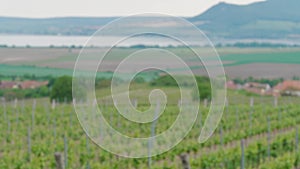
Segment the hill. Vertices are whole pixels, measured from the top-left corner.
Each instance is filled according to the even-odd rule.
[[[248,5],[235,5],[222,2],[214,6],[198,16],[187,18],[185,18],[192,22],[198,27],[208,34],[209,37],[213,37],[229,39],[252,39],[283,39],[300,38],[300,14],[299,10],[300,2],[299,0],[268,0],[266,1],[253,3]],[[49,35],[90,35],[107,23],[117,18],[115,17],[75,17],[55,18],[37,19],[4,17],[0,17],[0,34],[26,34]],[[130,22],[131,28],[134,24],[134,29],[143,28],[143,25],[139,23],[151,23],[152,17],[142,17],[138,19],[138,24],[135,23],[136,17],[131,24]],[[154,22],[158,25],[164,25],[164,18],[159,21]],[[178,25],[174,25],[167,28],[174,30],[178,29]]]
[[[227,38],[282,38],[295,37],[300,35],[300,13],[298,8],[300,5],[300,1],[296,0],[266,0],[268,1],[259,2],[241,6],[237,5],[224,3],[220,3],[201,14],[197,16],[188,19],[193,22],[200,28],[204,30],[209,33],[219,36]]]
[[[111,21],[117,18],[115,17],[73,17],[51,18],[46,18],[38,19],[28,18],[6,17],[0,17],[0,34],[23,34],[46,35],[90,35],[102,26]]]

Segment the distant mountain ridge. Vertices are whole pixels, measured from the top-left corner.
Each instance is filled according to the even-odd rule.
[[[257,38],[262,39],[272,38],[275,39],[296,38],[300,38],[300,0],[265,0],[267,1],[253,3],[248,5],[235,5],[222,2],[212,7],[205,12],[197,16],[185,19],[187,19],[192,22],[198,27],[208,34],[209,37],[213,37],[229,39]],[[23,34],[46,35],[90,35],[107,23],[112,21],[118,17],[70,17],[58,18],[36,19],[5,17],[0,17],[0,34]],[[176,29],[176,25],[172,28]]]
[[[213,33],[219,36],[230,38],[286,38],[290,36],[295,36],[300,34],[300,9],[299,11],[300,4],[300,0],[268,0],[261,2],[254,3],[247,5],[242,5],[242,6],[224,3],[219,3],[200,15],[194,17],[189,19],[189,20],[193,22],[200,28],[208,32]]]
[[[33,18],[29,18],[7,17],[0,17],[0,34],[23,34],[46,35],[90,35],[102,26],[115,19],[118,17],[70,17],[48,18],[39,19]]]

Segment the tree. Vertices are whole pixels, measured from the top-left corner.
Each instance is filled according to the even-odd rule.
[[[199,94],[198,96],[195,88],[193,91],[193,95],[194,99],[198,99],[196,97],[200,96],[201,99],[211,99],[211,88],[210,81],[208,77],[204,77],[196,76],[197,85]]]
[[[53,87],[51,91],[50,97],[51,101],[54,100],[59,101],[57,102],[62,102],[66,101],[68,102],[72,101],[72,77],[66,76],[62,76],[55,80]]]

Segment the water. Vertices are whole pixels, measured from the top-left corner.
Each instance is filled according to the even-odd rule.
[[[63,46],[69,46],[73,45],[78,46],[85,46],[86,42],[89,40],[90,36],[62,36],[40,35],[6,35],[0,34],[0,45],[5,45],[9,46],[24,47],[28,46],[35,47],[45,47],[54,46],[58,47]],[[126,47],[136,45],[147,45],[170,46],[182,46],[183,44],[168,38],[164,37],[134,37],[136,38],[131,38],[122,42],[123,43],[115,44],[118,46],[122,46]],[[212,42],[214,44],[222,43],[223,44],[233,44],[237,42],[249,43],[252,42],[264,43],[281,44],[285,44],[290,45],[295,44],[300,45],[300,40],[290,39],[242,39],[244,40],[238,39],[225,40],[223,39],[213,39]],[[117,36],[107,36],[97,40],[97,44],[88,44],[90,45],[103,47],[110,46],[111,42],[117,42],[121,40],[121,38]],[[204,40],[196,40],[190,39],[189,44],[200,46],[207,45],[208,41],[203,39]]]
[[[48,47],[52,45],[57,46],[68,46],[75,45],[77,46],[84,45],[89,38],[88,36],[51,36],[43,35],[39,36],[35,35],[0,35],[0,45],[23,47],[29,45],[29,46],[42,47]]]
[[[73,45],[78,46],[84,46],[89,39],[91,37],[87,36],[63,36],[33,35],[0,35],[0,45],[14,46],[19,47],[24,47],[29,46],[34,47],[38,47],[61,46],[69,46]],[[147,37],[137,37],[122,42],[122,43],[116,45],[119,46],[123,46],[142,45],[151,45],[166,46],[173,45],[171,46],[176,46],[180,45],[179,43],[169,39],[156,37],[151,38]],[[112,41],[113,42],[117,42],[121,40],[121,38],[116,36],[107,36],[105,37],[101,37],[101,39],[97,39],[97,44],[89,44],[89,45],[105,47],[110,45]]]

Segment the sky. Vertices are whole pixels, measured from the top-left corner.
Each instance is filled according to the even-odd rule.
[[[159,13],[177,16],[194,16],[199,14],[203,12],[212,6],[220,2],[223,2],[239,4],[248,4],[257,1],[262,1],[260,0],[0,0],[0,16],[26,17],[35,18],[55,17],[76,16],[93,16],[97,17],[104,16],[126,16],[135,14],[146,13]]]

